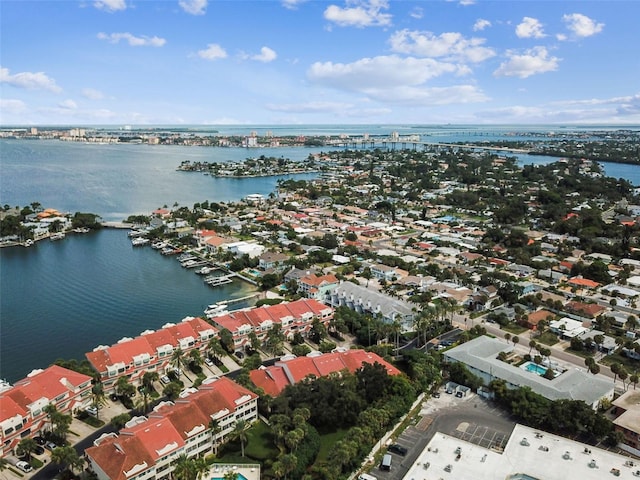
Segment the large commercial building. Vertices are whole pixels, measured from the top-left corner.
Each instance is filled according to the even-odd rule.
[[[485,336],[481,336],[447,351],[444,355],[445,362],[459,362],[465,364],[471,373],[481,378],[486,386],[492,381],[498,379],[505,380],[507,388],[529,387],[533,392],[537,393],[550,400],[568,399],[575,400],[581,400],[596,409],[603,398],[611,400],[614,394],[614,386],[610,379],[597,375],[590,374],[576,368],[567,369],[552,379],[547,379],[535,372],[536,366],[532,364],[530,369],[515,366],[499,359],[500,352],[510,353],[514,347],[501,340]]]
[[[452,480],[456,479],[489,480],[503,479],[508,480],[598,480],[617,477],[630,479],[640,477],[640,463],[624,456],[521,425],[516,425],[509,439],[503,449],[490,449],[441,433],[436,433],[432,439],[403,478],[404,480],[433,479]]]

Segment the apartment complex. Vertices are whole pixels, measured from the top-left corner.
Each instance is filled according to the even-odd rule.
[[[258,396],[227,378],[223,377],[204,382],[199,390],[191,389],[184,391],[176,401],[160,403],[148,417],[135,417],[118,433],[105,434],[94,442],[94,446],[87,449],[85,453],[90,467],[100,480],[138,480],[147,479],[162,480],[171,478],[175,460],[182,455],[193,457],[210,452],[216,443],[222,443],[240,419],[250,423],[258,419],[257,402]]]
[[[253,332],[261,342],[265,341],[269,330],[276,324],[280,324],[283,332],[287,339],[292,339],[295,333],[299,332],[303,337],[307,336],[315,319],[327,326],[333,317],[334,310],[314,299],[301,299],[296,301],[238,311],[212,318],[211,321],[218,330],[227,329],[232,333],[236,351],[242,351],[246,345],[250,345],[249,335]]]
[[[13,386],[0,391],[0,458],[14,452],[15,448],[22,438],[34,437],[47,426],[47,415],[44,411],[45,406],[54,405],[60,413],[71,413],[78,409],[89,406],[91,402],[91,377],[64,368],[57,365],[53,365],[44,370],[34,370],[25,378],[19,381]]]
[[[176,350],[180,349],[185,356],[193,349],[205,350],[210,339],[217,335],[217,330],[207,322],[199,318],[188,317],[177,324],[166,324],[162,329],[155,331],[149,330],[144,332],[136,338],[124,338],[110,347],[104,346],[97,347],[91,352],[86,353],[87,358],[93,367],[99,374],[106,393],[114,392],[117,379],[125,375],[131,383],[139,382],[146,371],[163,372],[168,369],[173,355]]]

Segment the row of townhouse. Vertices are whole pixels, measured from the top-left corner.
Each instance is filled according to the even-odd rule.
[[[301,357],[288,356],[281,359],[272,366],[262,366],[249,373],[251,381],[266,394],[276,398],[287,386],[295,384],[309,377],[320,377],[344,371],[354,373],[366,364],[373,365],[377,363],[384,367],[389,375],[400,375],[401,371],[389,363],[375,353],[359,349],[355,349],[321,354],[311,354]]]
[[[198,348],[201,352],[206,349],[210,339],[216,336],[219,332],[214,327],[201,318],[188,317],[178,324],[166,324],[162,329],[155,331],[149,330],[144,332],[136,338],[124,338],[112,346],[100,346],[84,355],[99,374],[106,393],[114,392],[118,378],[125,376],[132,382],[139,382],[145,372],[164,372],[169,368],[174,351],[180,349],[186,356],[192,350]]]
[[[176,459],[183,454],[190,458],[209,453],[217,443],[222,443],[240,419],[252,424],[258,418],[257,395],[227,378],[223,377],[203,382],[199,390],[191,389],[185,392],[174,402],[162,402],[146,417],[133,418],[119,433],[105,434],[94,442],[85,452],[88,464],[99,480],[162,480],[171,478]]]
[[[34,437],[47,426],[47,415],[44,410],[47,405],[54,405],[60,413],[66,413],[87,407],[91,402],[91,377],[59,366],[53,365],[44,370],[35,370],[25,378],[0,391],[0,458],[15,452],[15,448],[23,438]]]
[[[303,337],[307,336],[315,319],[327,326],[333,317],[334,309],[314,299],[301,299],[297,301],[238,311],[210,319],[219,330],[227,329],[232,333],[236,351],[242,351],[246,345],[250,345],[249,335],[253,332],[261,342],[265,341],[269,330],[273,328],[274,324],[280,324],[284,335],[288,340],[292,339],[295,333],[299,332]]]

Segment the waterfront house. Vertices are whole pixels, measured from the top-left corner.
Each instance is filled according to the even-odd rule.
[[[353,373],[365,364],[382,364],[389,375],[397,375],[401,373],[397,368],[387,362],[375,353],[359,349],[354,350],[340,351],[323,354],[311,354],[307,356],[283,358],[270,367],[263,366],[249,373],[251,381],[259,388],[272,397],[278,396],[288,385],[293,385],[309,377],[319,377],[346,370]]]
[[[117,379],[125,375],[131,383],[139,383],[143,375],[148,371],[161,373],[169,370],[173,353],[178,349],[182,351],[186,358],[191,350],[196,348],[203,352],[206,348],[210,339],[217,335],[217,330],[207,322],[199,318],[188,317],[178,324],[166,324],[162,329],[155,331],[149,330],[144,332],[136,338],[124,338],[112,346],[98,346],[91,352],[86,353],[87,358],[93,367],[99,374],[106,393],[114,392]]]
[[[87,449],[85,453],[90,468],[100,480],[128,480],[142,478],[162,480],[171,478],[176,458],[184,454],[189,458],[210,453],[215,443],[222,443],[240,419],[252,424],[257,418],[257,395],[227,378],[223,377],[218,379],[205,380],[199,390],[193,389],[186,391],[174,402],[162,402],[146,417],[139,417],[131,421],[118,433],[105,434],[93,442],[94,446]],[[217,423],[218,429],[212,432],[212,420]]]
[[[264,271],[277,268],[282,266],[289,258],[289,256],[285,254],[276,252],[271,252],[267,251],[258,257],[259,263],[257,267]]]
[[[32,372],[25,378],[0,391],[0,457],[16,453],[15,449],[21,439],[38,435],[48,424],[47,415],[43,409],[48,405],[54,405],[59,412],[66,414],[89,406],[91,402],[91,377],[56,365],[53,365],[43,370],[39,369]]]

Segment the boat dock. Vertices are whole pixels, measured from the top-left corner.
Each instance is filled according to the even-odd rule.
[[[204,282],[213,287],[222,285],[232,283],[232,277],[235,275],[231,274],[230,275],[212,276],[207,276],[204,280]]]

